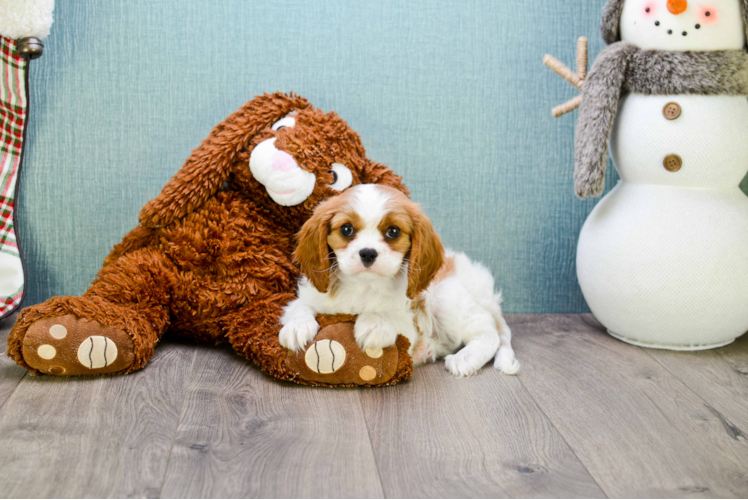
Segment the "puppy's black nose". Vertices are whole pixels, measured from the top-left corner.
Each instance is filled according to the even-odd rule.
[[[378,255],[377,251],[369,248],[361,249],[359,253],[360,254],[361,260],[365,267],[370,267],[375,261]]]

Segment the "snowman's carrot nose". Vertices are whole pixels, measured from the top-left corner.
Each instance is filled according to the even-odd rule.
[[[688,3],[687,0],[667,0],[667,7],[670,12],[675,15],[678,15],[686,11],[688,7]]]

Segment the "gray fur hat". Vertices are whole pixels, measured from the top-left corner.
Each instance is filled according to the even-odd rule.
[[[604,8],[603,14],[602,25],[601,29],[603,38],[606,44],[612,44],[621,40],[619,27],[621,15],[625,0],[608,0]],[[744,21],[746,28],[746,39],[748,42],[748,0],[741,0],[741,5]]]

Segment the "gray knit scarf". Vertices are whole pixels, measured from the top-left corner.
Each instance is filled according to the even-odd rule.
[[[581,198],[601,195],[604,187],[608,145],[622,92],[629,92],[648,95],[668,95],[675,94],[748,96],[748,53],[743,50],[704,52],[674,52],[643,50],[627,42],[618,42],[609,46],[598,56],[583,85],[583,96],[579,114],[575,150],[575,192]]]

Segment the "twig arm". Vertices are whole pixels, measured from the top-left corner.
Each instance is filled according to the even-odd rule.
[[[582,99],[582,95],[579,95],[571,100],[557,107],[553,108],[552,113],[554,118],[558,118],[579,108],[581,104]]]
[[[585,80],[587,76],[587,72],[589,60],[588,51],[588,39],[585,37],[579,37],[577,44],[577,74],[581,80]]]
[[[580,90],[582,89],[583,80],[569,68],[559,61],[550,55],[546,55],[543,60],[544,64],[556,73],[562,77],[562,78],[576,87]]]
[[[589,55],[588,50],[588,41],[586,37],[580,37],[577,41],[577,48],[576,73],[559,61],[550,55],[546,55],[543,59],[543,63],[553,71],[559,75],[565,80],[573,85],[578,89],[583,92],[583,86],[588,74]],[[582,100],[582,95],[580,95],[557,107],[553,108],[552,113],[555,118],[562,116],[580,107]]]

